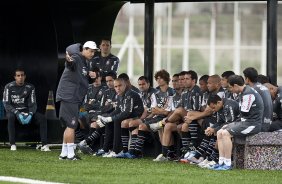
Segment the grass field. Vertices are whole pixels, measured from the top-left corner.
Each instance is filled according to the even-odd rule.
[[[235,169],[231,171],[213,171],[199,168],[193,165],[176,163],[174,162],[156,163],[152,161],[152,158],[147,158],[132,160],[109,158],[102,158],[98,157],[81,155],[82,160],[78,161],[74,161],[58,160],[58,156],[61,150],[53,150],[50,152],[42,152],[32,149],[28,149],[20,148],[15,152],[10,151],[8,148],[0,148],[0,176],[13,176],[40,180],[56,182],[73,183],[155,183],[170,184],[187,183],[204,184],[213,183],[220,184],[224,183],[233,184],[243,183],[250,184],[263,184],[282,183],[282,171],[276,171],[242,170]]]

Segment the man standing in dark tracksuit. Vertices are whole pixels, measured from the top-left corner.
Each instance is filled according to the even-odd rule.
[[[65,68],[60,80],[57,91],[56,97],[56,101],[60,102],[60,106],[59,117],[62,122],[66,127],[63,137],[63,141],[62,150],[59,159],[78,160],[78,158],[74,152],[74,146],[75,130],[78,124],[79,109],[87,92],[89,76],[92,78],[96,78],[96,73],[89,71],[88,62],[94,55],[95,51],[97,50],[96,43],[92,41],[87,41],[83,46],[81,53],[78,44],[74,44],[70,46],[66,49],[66,59]]]

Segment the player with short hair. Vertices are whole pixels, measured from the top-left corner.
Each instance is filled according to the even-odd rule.
[[[232,145],[232,137],[244,137],[255,134],[260,132],[263,120],[263,116],[264,106],[263,101],[261,97],[258,92],[249,86],[244,84],[244,80],[241,76],[237,75],[233,75],[228,78],[229,88],[230,91],[237,94],[240,94],[240,100],[239,98],[240,107],[241,121],[237,121],[224,126],[217,132],[217,136],[219,155],[219,160],[218,164],[213,167],[214,170],[228,170],[232,169],[231,163]]]
[[[267,88],[257,81],[258,77],[258,73],[256,69],[252,67],[247,67],[249,68],[244,69],[243,73],[245,78],[245,84],[249,85],[255,89],[260,95],[262,98],[264,105],[263,120],[262,129],[261,131],[266,132],[270,131],[269,130],[270,125],[272,121],[273,111],[273,105],[270,93],[268,89],[269,88]]]

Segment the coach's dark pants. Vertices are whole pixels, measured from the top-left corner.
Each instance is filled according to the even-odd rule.
[[[119,153],[122,149],[121,138],[121,121],[116,121],[112,122],[114,123],[114,133],[113,146],[113,150],[115,153]]]
[[[103,145],[103,150],[107,152],[110,150],[112,150],[113,146],[113,140],[114,128],[114,124],[113,122],[111,123],[106,124],[105,129],[105,135]]]
[[[47,143],[47,121],[44,115],[41,114],[36,112],[32,117],[32,118],[30,123],[34,123],[38,126],[40,127],[40,134],[42,145],[46,145]],[[9,143],[10,142],[11,145],[15,144],[15,122],[18,121],[15,114],[13,113],[7,113],[8,123]]]

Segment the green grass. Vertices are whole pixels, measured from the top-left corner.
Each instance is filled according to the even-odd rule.
[[[214,171],[198,168],[197,166],[172,162],[160,163],[155,163],[149,158],[134,160],[103,158],[82,155],[82,161],[74,161],[58,160],[59,150],[52,150],[52,152],[42,152],[31,149],[27,149],[19,148],[16,152],[12,152],[7,148],[2,148],[0,151],[0,176],[11,176],[57,182],[74,183],[157,183],[168,184],[189,183],[215,183],[219,184],[226,183],[231,184],[244,183],[248,184],[275,183],[281,183],[282,179],[282,171],[276,171],[242,170],[235,169],[231,171]]]

